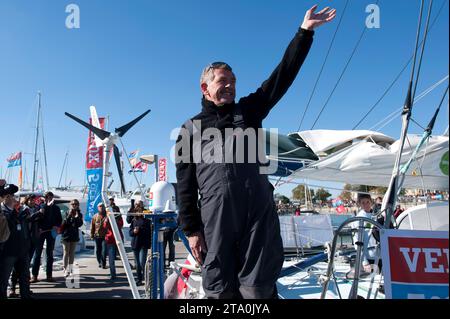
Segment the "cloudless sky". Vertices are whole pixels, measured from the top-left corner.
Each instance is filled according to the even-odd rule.
[[[301,24],[306,10],[315,4],[336,7],[338,15],[334,21],[317,29],[312,48],[294,84],[263,123],[265,127],[277,128],[282,134],[296,131],[346,1],[251,0],[209,1],[203,0],[169,1],[137,0],[130,1],[72,0],[0,0],[0,98],[2,137],[0,144],[0,170],[5,174],[7,157],[14,152],[23,151],[27,169],[27,180],[31,181],[32,159],[37,105],[36,92],[42,91],[42,111],[50,181],[51,186],[57,186],[66,151],[69,151],[68,178],[75,185],[83,185],[87,133],[86,129],[64,116],[64,112],[69,112],[85,120],[89,119],[89,105],[95,105],[100,116],[110,116],[109,129],[120,127],[149,108],[153,111],[125,135],[123,141],[128,152],[138,149],[143,153],[168,157],[174,141],[170,139],[171,131],[200,111],[199,77],[203,67],[213,61],[225,61],[232,65],[237,77],[237,98],[253,92],[270,74],[280,60],[287,45]],[[317,124],[315,129],[351,129],[378,99],[412,54],[414,45],[420,1],[404,0],[380,0],[381,28],[368,29],[346,73]],[[349,4],[325,69],[301,129],[309,130],[335,84],[365,25],[367,6],[376,0],[352,0]],[[417,94],[448,75],[449,46],[448,39],[449,21],[448,0],[434,0],[432,19],[443,3],[444,7],[429,34]],[[403,104],[410,72],[409,67],[390,92],[359,128],[368,129]],[[448,80],[414,106],[413,118],[423,126],[427,124],[439,102]],[[80,6],[80,29],[66,29],[66,6],[72,3]],[[448,125],[447,99],[435,126],[435,132],[440,135]],[[380,131],[398,139],[401,125],[399,118]],[[170,162],[168,169],[169,181],[175,181],[175,166]],[[412,124],[409,133],[423,133],[419,126]],[[293,186],[283,186],[278,191],[288,195]],[[153,179],[153,172],[143,179],[148,185]],[[127,175],[127,187],[132,179]],[[338,183],[327,183],[332,188]]]

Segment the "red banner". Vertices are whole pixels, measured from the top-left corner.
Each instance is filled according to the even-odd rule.
[[[160,158],[158,162],[158,181],[167,181],[167,162],[166,158]]]
[[[90,132],[89,130],[88,143],[88,144],[86,156],[86,169],[90,169],[103,168],[103,146],[99,147],[98,148],[95,144],[95,137],[91,130]],[[99,118],[100,125],[102,129],[104,129],[105,119],[103,118]],[[92,120],[90,118],[89,123],[93,124],[92,123]]]
[[[341,205],[337,207],[336,210],[338,214],[341,214],[345,212],[345,207],[342,205]]]
[[[391,275],[392,281],[398,282],[409,283],[413,282],[418,283],[436,283],[440,284],[444,283],[448,283],[448,251],[449,243],[448,239],[436,238],[413,238],[391,237],[388,239],[390,256],[391,264]]]

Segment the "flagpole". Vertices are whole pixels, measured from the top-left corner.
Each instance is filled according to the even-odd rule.
[[[159,159],[158,155],[155,155],[155,160],[154,164],[155,168],[155,183],[159,181]]]
[[[22,190],[23,186],[23,178],[22,163],[23,165],[22,160],[22,152],[20,152],[20,166],[19,171],[18,182],[19,190]]]

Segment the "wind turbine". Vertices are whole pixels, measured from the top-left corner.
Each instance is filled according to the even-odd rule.
[[[121,184],[121,188],[124,194],[125,192],[125,187],[122,168],[120,162],[120,153],[118,148],[116,145],[120,140],[121,137],[139,121],[151,111],[148,110],[130,122],[120,127],[115,129],[114,133],[109,132],[100,128],[98,117],[94,106],[90,108],[93,126],[86,122],[69,113],[65,112],[65,115],[92,131],[96,138],[95,137],[96,146],[104,146],[103,168],[102,189],[102,198],[106,208],[108,200],[107,190],[109,173],[109,166],[110,158],[109,154],[112,147],[114,154],[114,156],[118,171]],[[128,260],[114,216],[112,214],[108,216],[121,258],[133,295],[134,299],[140,299],[140,297]]]
[[[125,187],[122,168],[120,162],[120,153],[119,149],[116,145],[120,140],[121,137],[139,121],[151,111],[148,110],[130,122],[118,128],[116,128],[114,133],[109,132],[100,128],[98,118],[94,107],[91,107],[92,122],[94,125],[88,123],[65,111],[65,115],[71,118],[75,121],[84,126],[93,132],[96,138],[95,140],[97,146],[104,146],[104,162],[103,185],[107,185],[107,179],[109,175],[108,171],[110,158],[109,154],[112,147],[114,154],[114,156],[120,179],[122,192],[125,193]],[[107,199],[106,188],[102,186],[102,193],[105,192],[102,196],[104,200]]]

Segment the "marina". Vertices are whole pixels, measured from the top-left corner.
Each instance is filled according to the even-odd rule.
[[[237,67],[280,53],[283,41],[271,40],[279,50],[247,56],[249,36],[236,35],[236,57],[223,42],[212,48],[196,38],[197,21],[185,21],[190,45],[166,43],[168,38],[184,39],[178,31],[181,21],[166,26],[170,10],[165,4],[114,4],[107,16],[130,10],[123,30],[86,20],[87,33],[78,18],[86,12],[102,12],[97,4],[82,2],[67,7],[64,34],[78,45],[82,58],[75,55],[69,71],[81,79],[74,98],[62,103],[61,94],[69,94],[61,83],[45,83],[26,112],[14,78],[9,92],[0,95],[26,117],[19,132],[8,122],[3,125],[10,134],[0,146],[0,153],[7,161],[0,166],[0,299],[77,300],[164,300],[242,300],[448,299],[449,176],[448,93],[448,0],[424,0],[411,2],[365,3],[366,15],[359,13],[363,26],[350,19],[362,6],[343,0],[330,7],[323,0],[320,4],[287,2],[301,12],[302,23],[297,25],[280,63],[261,72],[251,64],[244,75],[224,62],[210,62],[201,72],[200,87],[190,85],[204,61],[222,52]],[[253,14],[277,15],[273,31],[277,36],[288,29],[279,23],[296,21],[290,11],[270,1]],[[210,25],[215,21],[204,8],[175,1],[177,8]],[[242,78],[245,90],[250,89],[254,74],[267,79],[249,95],[236,99],[236,78]],[[63,65],[57,60],[69,52],[62,48],[47,66],[54,72]],[[13,15],[25,8],[8,1],[0,9]],[[178,312],[205,315],[202,309],[187,304]],[[314,105],[315,120],[308,111],[315,95],[327,102]],[[118,48],[109,37],[117,36],[130,47]],[[358,55],[363,53],[372,76],[367,76]],[[47,3],[43,16],[54,17],[55,7]],[[251,14],[249,3],[232,14]],[[391,84],[392,71],[408,61]],[[251,31],[252,26],[242,20],[236,27]],[[388,34],[379,24],[380,14],[389,26]],[[252,306],[249,312],[268,310],[264,305]],[[41,32],[62,38],[60,31],[47,30]],[[388,46],[383,51],[364,37]],[[179,52],[184,51],[183,61],[167,52]],[[12,46],[20,46],[20,40],[8,38]],[[138,34],[157,43],[140,42]],[[401,24],[399,33],[391,31],[393,24]],[[10,84],[0,73],[0,86]],[[218,29],[217,34],[227,39],[229,33]],[[347,30],[353,30],[345,40],[341,28]],[[104,50],[111,52],[109,58],[98,56]],[[145,29],[157,22],[158,31]],[[155,54],[149,62],[143,52]],[[6,59],[0,52],[0,69]],[[270,43],[257,36],[255,42]],[[331,100],[334,108],[325,110]],[[210,316],[214,309],[205,308]],[[401,10],[399,18],[392,13]]]

